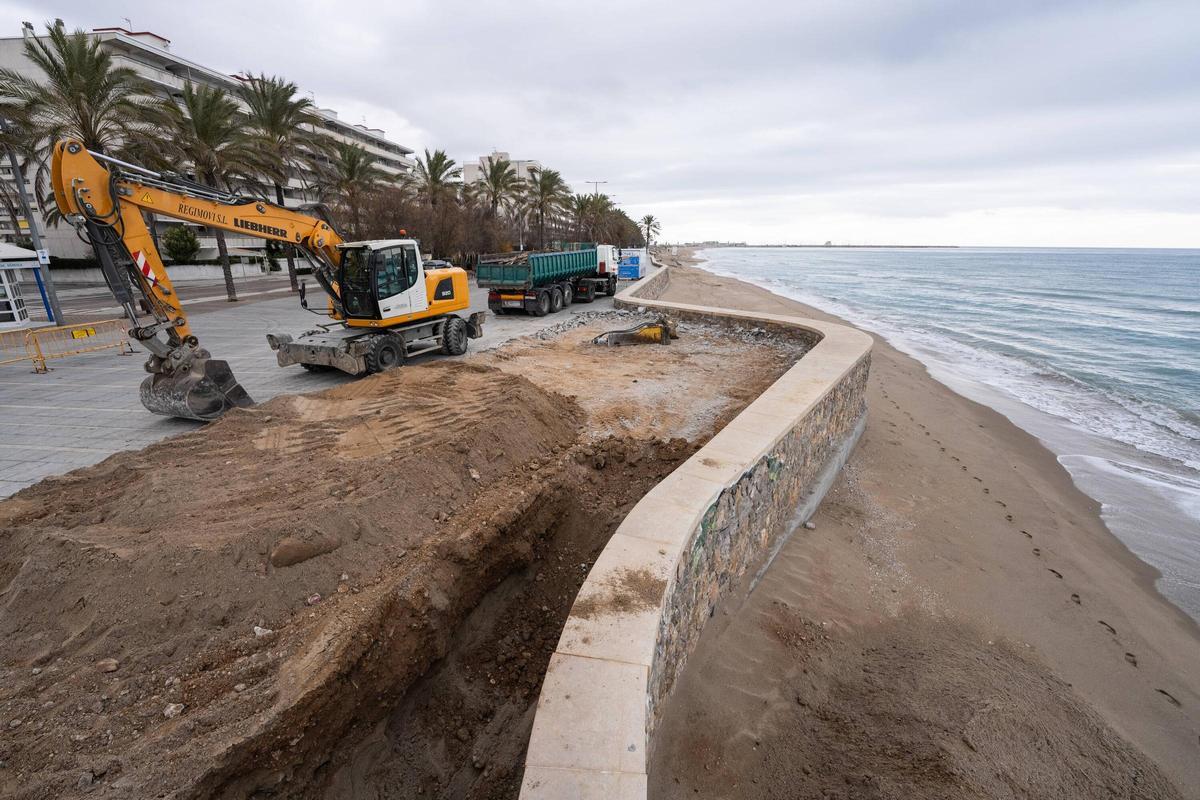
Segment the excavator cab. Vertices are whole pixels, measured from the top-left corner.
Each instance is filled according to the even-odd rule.
[[[346,320],[385,320],[426,311],[429,307],[424,278],[424,270],[416,240],[382,240],[370,242],[357,242],[339,246],[341,257],[338,273],[340,296]]]

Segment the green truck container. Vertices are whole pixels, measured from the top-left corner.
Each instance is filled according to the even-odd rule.
[[[509,254],[484,258],[476,265],[476,280],[478,286],[489,290],[489,309],[498,314],[521,312],[541,316],[558,311],[575,301],[590,302],[599,294],[616,294],[616,263],[611,253],[615,248],[603,245],[592,249],[563,252]]]

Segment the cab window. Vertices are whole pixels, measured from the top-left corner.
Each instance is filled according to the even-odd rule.
[[[377,263],[376,277],[377,291],[380,298],[390,297],[401,293],[412,287],[416,280],[416,264],[410,248],[403,247],[378,251],[376,255]]]
[[[401,248],[404,259],[404,266],[407,273],[407,286],[410,287],[416,285],[418,278],[418,260],[415,248],[408,246]]]

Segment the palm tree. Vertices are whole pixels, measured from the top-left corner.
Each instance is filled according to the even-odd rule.
[[[37,202],[48,222],[53,223],[57,215],[56,205],[48,198],[48,161],[54,142],[67,137],[79,139],[87,149],[115,154],[132,135],[148,129],[147,121],[152,115],[152,88],[133,69],[114,65],[111,54],[101,47],[99,40],[79,29],[69,34],[61,24],[47,24],[45,37],[29,38],[23,42],[24,55],[45,77],[43,81],[32,76],[33,70],[0,69],[0,114],[12,123],[17,134],[14,149],[24,158],[23,165],[36,164],[34,185]]]
[[[442,150],[435,150],[432,154],[427,148],[424,152],[424,158],[417,161],[415,178],[418,191],[431,207],[436,208],[440,200],[453,192],[455,180],[461,176],[461,168]]]
[[[661,231],[661,225],[657,218],[648,214],[641,218],[640,222],[640,227],[644,233],[646,247],[649,248],[652,242],[653,237],[657,236]]]
[[[494,158],[489,155],[486,167],[476,188],[477,194],[483,198],[488,206],[493,219],[497,216],[499,207],[514,198],[520,189],[521,182],[510,161],[504,158]]]
[[[235,183],[251,181],[269,166],[257,141],[248,128],[235,99],[225,89],[204,85],[193,85],[190,81],[185,83],[180,105],[165,102],[161,107],[168,134],[160,141],[165,147],[159,158],[168,163],[190,163],[198,181],[214,188],[231,190]],[[219,227],[214,229],[229,302],[237,301],[224,232]]]
[[[316,133],[317,117],[313,114],[314,106],[311,100],[298,95],[297,84],[275,76],[251,75],[241,87],[238,94],[246,106],[250,125],[270,162],[270,171],[266,176],[273,185],[276,203],[282,207],[285,203],[283,185],[298,167],[305,167],[315,172],[317,160],[327,148],[328,139]],[[288,243],[284,248],[292,291],[298,291],[294,245]]]
[[[360,236],[362,204],[367,195],[388,177],[378,165],[377,158],[358,145],[339,143],[335,145],[334,159],[324,181],[322,195],[344,209],[349,218],[349,234],[354,237]]]
[[[534,169],[525,194],[528,207],[536,216],[539,235],[539,249],[545,248],[545,229],[546,219],[564,211],[571,200],[571,192],[558,171],[546,169]]]

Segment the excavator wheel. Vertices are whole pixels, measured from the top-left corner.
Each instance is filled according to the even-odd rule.
[[[463,355],[467,350],[468,345],[467,326],[465,321],[457,317],[450,317],[443,326],[442,337],[442,353],[448,355]]]
[[[376,337],[372,342],[370,348],[364,356],[367,374],[373,374],[401,366],[406,356],[406,350],[404,342],[400,336],[393,334],[384,334]]]

